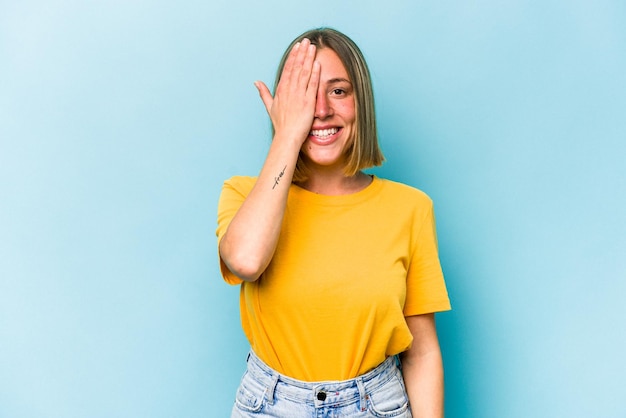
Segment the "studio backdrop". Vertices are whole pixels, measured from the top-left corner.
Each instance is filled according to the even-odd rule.
[[[0,416],[8,418],[180,418],[228,417],[249,349],[240,327],[237,288],[224,284],[219,273],[215,233],[217,203],[223,181],[233,175],[257,175],[271,140],[271,126],[253,83],[257,79],[271,85],[280,56],[291,40],[306,29],[330,25],[350,35],[363,50],[373,76],[381,144],[387,161],[372,173],[421,188],[435,201],[440,255],[454,310],[436,316],[446,369],[446,411],[449,418],[626,417],[624,382],[626,342],[626,144],[626,4],[622,1],[355,1],[155,1],[0,0]]]

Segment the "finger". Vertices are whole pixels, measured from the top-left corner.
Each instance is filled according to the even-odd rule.
[[[290,80],[292,75],[294,62],[297,56],[300,46],[300,41],[293,46],[293,47],[288,56],[286,60],[279,80],[278,89],[280,89],[281,85],[286,85],[290,84]]]
[[[291,89],[299,87],[305,60],[309,50],[310,44],[310,39],[304,38],[301,42],[299,47],[294,58],[293,65],[292,67],[288,84]]]
[[[318,61],[314,61],[312,66],[311,75],[308,82],[306,93],[309,98],[316,98],[320,81],[321,71],[321,65]]]
[[[316,53],[316,45],[310,44],[307,49],[302,66],[300,75],[299,80],[299,87],[303,89],[307,89],[308,84],[309,84]]]
[[[269,115],[273,102],[273,97],[268,87],[261,81],[257,81],[253,84],[255,85],[264,104],[267,112]]]

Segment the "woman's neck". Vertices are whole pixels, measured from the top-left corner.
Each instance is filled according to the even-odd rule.
[[[314,193],[325,195],[343,195],[352,194],[362,190],[368,186],[372,181],[372,177],[360,171],[353,176],[349,176],[326,173],[315,173],[309,176],[309,178],[303,182],[298,183],[298,186]]]

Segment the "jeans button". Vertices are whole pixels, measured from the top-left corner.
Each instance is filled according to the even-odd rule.
[[[319,401],[323,401],[325,400],[327,396],[325,392],[318,392],[317,394],[317,398]]]

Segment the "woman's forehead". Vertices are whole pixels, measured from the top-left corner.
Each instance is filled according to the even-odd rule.
[[[336,52],[329,48],[322,48],[317,50],[315,60],[319,62],[321,67],[321,78],[323,82],[334,82],[345,81],[350,82],[350,78],[347,70]]]

